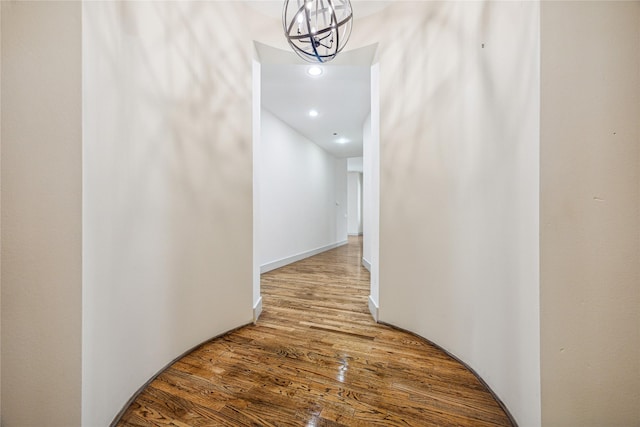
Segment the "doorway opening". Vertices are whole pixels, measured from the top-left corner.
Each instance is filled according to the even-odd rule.
[[[254,322],[263,310],[259,276],[266,272],[345,244],[349,234],[363,234],[363,265],[371,272],[371,288],[368,306],[374,318],[378,321],[379,175],[379,116],[378,65],[374,63],[377,44],[344,53],[332,63],[316,67],[301,61],[295,54],[255,42],[253,69],[253,303]],[[354,229],[349,227],[349,173],[359,174],[361,222]]]

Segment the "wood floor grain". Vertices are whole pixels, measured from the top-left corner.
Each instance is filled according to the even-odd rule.
[[[463,366],[427,342],[415,336],[374,322],[368,312],[369,273],[360,265],[362,238],[350,238],[349,244],[263,275],[261,280],[264,311],[257,324],[240,329],[204,345],[176,362],[145,388],[125,412],[118,426],[482,426],[511,426],[509,418],[481,382]]]

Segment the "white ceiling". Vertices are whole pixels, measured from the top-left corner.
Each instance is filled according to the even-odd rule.
[[[304,136],[337,157],[362,157],[362,126],[370,110],[370,68],[376,49],[376,45],[350,51],[348,46],[330,63],[322,64],[323,74],[319,77],[310,77],[307,72],[311,64],[306,63],[291,51],[285,51],[261,44],[256,42],[256,47],[261,64],[261,89],[262,106]],[[378,12],[388,5],[388,1],[353,2],[354,16],[359,17]],[[250,2],[251,6],[268,15],[281,17],[283,1]],[[313,109],[318,112],[318,117],[310,117],[308,112]],[[338,143],[341,139],[349,142]]]
[[[354,65],[323,65],[323,74],[318,77],[310,77],[307,72],[310,65],[286,64],[262,64],[262,106],[308,139],[312,141],[336,157],[358,157],[362,155],[362,126],[370,110],[370,66]],[[312,110],[317,111],[318,117],[311,117],[308,113]]]

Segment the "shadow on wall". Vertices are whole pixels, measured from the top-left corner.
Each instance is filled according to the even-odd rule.
[[[205,268],[212,258],[222,255],[229,250],[215,247],[216,229],[237,228],[238,213],[245,209],[251,194],[251,133],[246,131],[246,118],[251,116],[250,68],[247,53],[229,31],[236,13],[230,6],[219,5],[215,26],[202,18],[212,11],[201,2],[193,2],[177,5],[153,2],[147,8],[123,1],[116,4],[118,15],[111,14],[110,30],[101,41],[102,60],[110,62],[111,75],[107,77],[116,84],[116,92],[111,98],[109,120],[99,126],[116,129],[114,138],[103,137],[105,157],[111,164],[101,171],[113,186],[112,197],[116,198],[115,225],[112,238],[122,241],[122,246],[112,255],[113,271],[123,264],[137,270],[146,252],[136,242],[143,229],[159,235],[155,243],[167,247],[167,263],[163,265],[166,283],[182,282],[187,287],[191,282],[182,268],[172,274],[168,252],[189,253],[194,244],[202,255],[189,261],[204,263],[195,270]],[[227,197],[230,192],[244,195],[240,200]],[[176,298],[186,295],[183,288]],[[203,234],[213,240],[204,242]]]
[[[535,6],[522,2],[415,2],[394,4],[385,11],[386,39],[380,43],[381,125],[381,223],[380,259],[382,320],[416,332],[436,342],[470,364],[508,403],[527,400],[520,396],[533,391],[533,385],[519,379],[540,361],[524,353],[538,354],[534,345],[538,313],[538,244],[539,92],[538,17]],[[387,288],[401,274],[404,283]]]
[[[249,23],[253,31],[261,31],[260,21],[254,23],[245,6],[231,2],[106,2],[84,4],[84,44],[83,53],[85,118],[84,174],[85,264],[83,355],[85,362],[83,416],[93,424],[106,425],[136,389],[173,358],[202,341],[251,321],[252,266],[252,36],[241,23]]]

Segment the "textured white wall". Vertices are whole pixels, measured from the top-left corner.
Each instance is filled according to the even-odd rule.
[[[261,113],[262,118],[260,172],[260,252],[261,266],[323,247],[344,242],[347,238],[347,160],[335,158],[311,141],[303,137],[269,112],[263,109]]]
[[[262,23],[251,21],[252,13],[240,4],[228,2],[84,2],[83,40],[84,106],[84,167],[83,426],[107,425],[135,391],[168,362],[196,344],[252,320],[252,35],[246,32],[245,24],[259,33]]]
[[[416,2],[395,3],[384,11],[386,33],[379,46],[380,88],[380,320],[411,330],[439,344],[472,366],[504,401],[522,427],[540,425],[538,233],[539,113],[539,5],[535,2]]]
[[[637,426],[640,422],[640,141],[640,2],[543,2],[541,18],[542,37],[541,180],[541,309],[542,419],[544,427]]]
[[[2,426],[78,426],[81,418],[81,285],[82,242],[81,193],[82,184],[81,95],[81,4],[77,2],[2,2],[2,101],[2,308]]]

